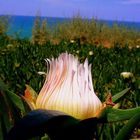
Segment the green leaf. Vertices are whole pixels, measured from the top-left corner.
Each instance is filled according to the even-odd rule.
[[[116,101],[125,95],[130,89],[131,88],[127,88],[122,91],[118,93],[112,97],[112,101],[115,102]]]
[[[127,123],[119,132],[115,139],[116,140],[126,140],[130,138],[133,131],[138,124],[139,124],[140,120],[140,112],[139,112],[135,114]]]
[[[48,135],[45,134],[45,136],[41,137],[41,140],[50,140],[50,137],[49,139]]]
[[[25,113],[25,109],[22,101],[20,97],[14,93],[8,90],[7,91],[7,95],[9,98],[17,108],[18,108],[24,113]]]
[[[13,102],[12,103],[24,113],[25,113],[25,109],[22,101],[20,97],[14,93],[8,90],[8,88],[0,79],[0,90],[4,92],[8,98],[9,99]]]
[[[2,91],[6,91],[7,87],[2,81],[0,78],[0,90]]]
[[[0,94],[0,114],[2,118],[5,125],[6,130],[10,130],[9,129],[11,126],[11,122],[12,118],[11,113],[11,107],[4,93],[2,91]]]
[[[8,104],[6,102],[4,97],[0,92],[0,140],[3,140],[6,134],[9,130],[11,127],[11,113],[10,115],[11,111]]]
[[[124,109],[126,110],[120,109],[109,108],[111,107],[107,108],[106,109],[104,115],[104,117],[106,117],[107,122],[112,122],[121,121],[128,120],[132,117],[139,112],[140,112],[140,107],[129,109]]]

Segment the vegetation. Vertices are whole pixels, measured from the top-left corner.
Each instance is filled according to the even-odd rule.
[[[31,41],[33,44],[37,44],[41,45],[46,44],[49,39],[48,37],[47,24],[46,20],[43,20],[41,24],[41,22],[40,17],[37,16],[35,21],[34,24],[32,31],[32,36]]]
[[[26,105],[19,102],[16,95],[12,100],[9,95],[16,93],[19,96],[24,94],[25,86],[27,84],[31,86],[38,93],[42,86],[45,79],[43,76],[38,75],[38,71],[47,71],[47,68],[44,59],[47,58],[57,57],[60,53],[64,52],[68,52],[73,54],[77,56],[82,63],[87,57],[92,66],[92,72],[94,89],[103,103],[110,92],[113,95],[129,87],[131,88],[127,94],[123,99],[119,101],[119,107],[123,109],[132,108],[140,106],[140,46],[140,33],[135,31],[126,29],[126,28],[117,26],[116,23],[112,28],[105,25],[98,24],[95,20],[83,20],[79,17],[75,17],[69,22],[57,26],[52,34],[46,25],[46,21],[41,22],[38,17],[36,20],[33,28],[32,37],[31,41],[23,39],[12,39],[6,36],[6,27],[0,23],[0,31],[3,31],[0,35],[0,79],[8,86],[8,90],[4,90],[2,85],[0,82],[0,139],[4,138],[4,137],[14,123],[25,114],[29,111]],[[99,137],[101,140],[106,139],[110,140],[117,135],[120,129],[126,122],[127,121],[121,122],[108,124],[104,124],[98,131]],[[120,74],[125,71],[133,73],[133,77],[128,78],[124,79]],[[131,137],[140,137],[140,130],[138,125],[133,133]],[[13,101],[17,102],[17,104],[13,104]],[[23,106],[26,106],[24,111]],[[18,106],[18,101],[20,106]]]
[[[140,32],[133,29],[129,29],[125,27],[122,25],[118,25],[117,22],[112,25],[112,27],[105,24],[101,23],[97,20],[93,19],[89,20],[90,19],[83,19],[78,15],[67,21],[66,21],[63,23],[59,24],[54,28],[50,31],[47,25],[43,27],[44,30],[39,29],[40,27],[39,26],[41,23],[42,22],[42,27],[44,23],[45,25],[47,20],[41,21],[41,19],[39,23],[39,18],[36,18],[34,25],[33,31],[35,30],[32,35],[32,37],[36,36],[36,34],[35,32],[40,32],[41,37],[37,37],[38,39],[47,40],[42,42],[46,43],[49,39],[53,44],[58,44],[63,40],[67,41],[74,40],[79,40],[80,43],[86,43],[99,46],[101,45],[107,48],[113,47],[116,44],[118,44],[122,46],[128,45],[131,49],[131,47],[140,46]],[[43,35],[42,37],[41,33],[43,31]]]
[[[0,35],[5,34],[8,28],[8,27],[9,23],[8,25],[9,19],[9,17],[7,16],[0,16]]]

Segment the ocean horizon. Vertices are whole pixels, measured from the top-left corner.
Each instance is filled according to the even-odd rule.
[[[9,21],[9,28],[7,34],[11,36],[22,38],[30,38],[32,34],[32,30],[34,23],[34,22],[36,18],[35,16],[25,16],[13,15],[15,16],[10,16]],[[127,27],[125,28],[133,29],[139,31],[140,31],[140,22],[124,21],[108,20],[98,20],[94,19],[98,22],[102,24],[103,23],[104,23],[109,26],[111,27],[115,23],[116,23],[120,26]],[[71,18],[59,17],[40,17],[41,21],[42,20],[46,19],[48,27],[52,29],[53,31],[53,27],[54,27],[58,24],[60,24],[71,20]]]

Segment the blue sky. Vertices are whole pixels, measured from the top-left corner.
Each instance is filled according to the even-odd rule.
[[[15,15],[36,15],[38,11],[42,16],[65,17],[71,17],[77,14],[78,12],[83,17],[94,17],[98,19],[109,19],[114,20],[133,21],[140,21],[140,0],[0,0],[0,15],[6,14]]]

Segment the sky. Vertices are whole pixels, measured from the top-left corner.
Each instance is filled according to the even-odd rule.
[[[140,23],[140,0],[0,0],[0,15],[18,15],[35,16],[38,12],[41,16],[54,17],[72,17],[78,14],[79,14],[83,17],[87,18],[91,18],[93,17],[97,19],[117,20],[128,21],[134,21],[132,22],[139,21]]]

